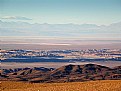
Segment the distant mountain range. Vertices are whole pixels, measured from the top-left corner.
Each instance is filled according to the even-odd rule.
[[[111,68],[104,66],[93,64],[87,64],[83,65],[69,65],[63,66],[59,68],[56,69],[52,68],[37,67],[33,68],[24,68],[8,69],[1,69],[0,72],[0,80],[5,80],[9,81],[7,80],[14,81],[20,81],[35,82],[39,83],[46,82],[76,82],[95,80],[109,80],[113,79],[117,80],[117,79],[121,80],[121,66],[116,66],[118,67]]]
[[[121,34],[121,22],[115,23],[113,23],[109,25],[99,25],[101,26],[94,24],[75,24],[71,23],[67,24],[47,24],[49,23],[40,24],[36,23],[32,24],[25,22],[4,22],[0,20],[0,36],[39,36],[43,37],[41,36],[50,37],[70,37],[72,38],[77,37],[81,38],[85,37],[90,38],[103,38],[101,37],[108,38],[121,38],[120,36]]]

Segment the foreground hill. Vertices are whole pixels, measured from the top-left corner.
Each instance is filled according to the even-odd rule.
[[[82,82],[62,83],[30,83],[18,82],[6,81],[2,81],[1,84],[1,91],[121,91],[121,80],[104,80],[100,81],[96,81]]]
[[[59,68],[55,69],[51,68],[41,68],[43,67],[37,68],[26,68],[20,69],[20,67],[18,71],[18,69],[11,70],[13,69],[6,70],[6,69],[1,70],[1,80],[6,81],[4,80],[9,81],[24,81],[40,83],[45,82],[75,82],[79,81],[78,82],[94,80],[118,80],[120,79],[121,81],[121,66],[116,67],[112,68],[111,68],[104,66],[93,64],[86,64],[84,65],[69,65],[63,66]]]

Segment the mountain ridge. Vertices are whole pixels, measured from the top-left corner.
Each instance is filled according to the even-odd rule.
[[[87,36],[91,38],[92,37],[96,37],[96,39],[99,35],[100,37],[102,36],[107,37],[107,33],[109,37],[109,39],[112,35],[113,32],[113,37],[115,33],[115,37],[119,36],[121,29],[120,31],[121,27],[121,22],[109,24],[110,25],[104,25],[88,24],[75,24],[71,23],[65,24],[45,24],[47,23],[39,24],[35,23],[33,24],[25,22],[5,22],[0,20],[0,35],[2,36],[41,36],[50,37],[48,36],[54,37],[52,36],[57,37],[67,37],[68,34],[68,37],[72,37],[70,36],[77,37],[81,37],[79,36],[85,37],[86,35],[86,38],[88,33],[91,36]],[[29,32],[29,35],[28,34]],[[97,35],[98,33],[98,36]]]
[[[69,64],[71,65],[66,65],[56,69],[52,68],[27,68],[21,69],[17,71],[6,71],[6,73],[4,72],[5,70],[6,69],[2,70],[1,71],[1,80],[5,80],[22,81],[33,82],[37,83],[50,82],[79,82],[83,81],[98,80],[121,80],[121,66],[113,67],[115,68],[110,68],[108,67],[95,64],[76,65],[73,65]]]

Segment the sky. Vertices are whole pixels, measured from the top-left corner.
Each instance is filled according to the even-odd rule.
[[[112,23],[119,22],[121,21],[121,0],[0,0],[0,20],[9,22],[10,21],[19,21],[33,23],[40,23],[59,24],[64,24],[68,23],[81,24],[91,24],[104,25],[108,25]]]
[[[0,39],[4,38],[5,39],[9,40],[11,36],[14,40],[17,36],[18,37],[22,39],[21,36],[26,37],[38,37],[38,36],[42,38],[46,37],[47,38],[52,38],[56,39],[57,37],[60,39],[64,38],[64,39],[68,38],[69,39],[87,39],[112,40],[121,40],[121,0],[0,0]]]

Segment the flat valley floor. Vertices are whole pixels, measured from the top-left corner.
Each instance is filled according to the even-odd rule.
[[[86,62],[76,62],[72,63],[68,62],[27,62],[29,63],[25,62],[24,63],[20,62],[1,62],[1,69],[8,69],[19,68],[23,68],[30,67],[28,68],[39,67],[54,68],[58,68],[62,66],[72,64],[73,65],[77,65],[92,64],[96,64],[106,66],[112,68],[118,66],[120,66],[121,65],[121,61],[98,61],[88,62],[84,61]]]

